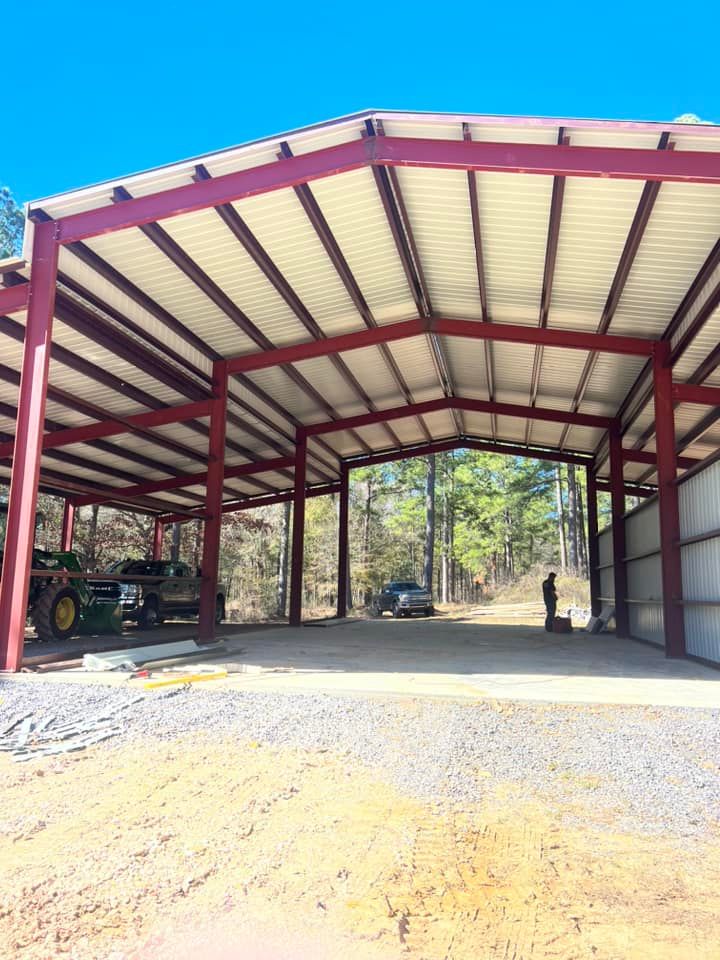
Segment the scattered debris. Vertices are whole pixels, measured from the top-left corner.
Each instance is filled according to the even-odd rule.
[[[93,717],[85,717],[75,720],[57,723],[54,716],[37,717],[32,712],[13,721],[0,735],[0,751],[9,753],[15,762],[23,762],[42,757],[82,750],[122,732],[122,727],[118,722],[117,714],[144,698],[140,694],[129,701],[106,707]]]
[[[224,679],[229,675],[226,669],[208,667],[210,668],[200,668],[192,673],[188,673],[185,668],[170,668],[165,670],[163,676],[146,680],[143,684],[144,689],[153,689],[176,685],[184,685],[211,680]]]
[[[134,671],[143,664],[168,660],[178,657],[203,656],[223,648],[224,644],[214,644],[210,646],[200,646],[193,640],[185,640],[172,643],[165,643],[155,644],[104,653],[86,653],[83,658],[83,666],[85,670],[92,671],[128,670]]]

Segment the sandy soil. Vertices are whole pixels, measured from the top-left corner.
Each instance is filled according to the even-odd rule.
[[[571,812],[587,823],[593,819],[580,784],[574,809],[552,810],[542,804],[522,805],[499,784],[492,802],[460,809],[426,804],[402,795],[370,771],[351,767],[346,757],[212,741],[204,736],[174,743],[99,747],[86,754],[16,766],[0,755],[4,785],[0,829],[0,956],[38,960],[61,956],[87,960],[170,960],[201,957],[211,960],[325,960],[331,958],[446,960],[666,960],[720,957],[719,844],[616,834],[610,824],[561,827],[560,816]]]

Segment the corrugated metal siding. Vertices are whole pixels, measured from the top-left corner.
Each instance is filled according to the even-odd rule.
[[[681,539],[689,538],[720,529],[720,462],[714,464],[692,477],[679,487]],[[681,548],[684,600],[720,601],[720,538],[713,538],[702,542],[686,545]],[[687,653],[720,663],[720,606],[704,605],[689,605],[684,607]]]
[[[604,566],[613,562],[613,537],[612,528],[609,527],[599,533],[598,544],[599,563],[602,567],[599,572],[600,574],[600,590],[601,596],[608,598],[614,598],[615,593],[614,584],[614,574],[612,566]]]
[[[626,553],[627,557],[640,557],[626,563],[628,590],[628,611],[631,635],[664,647],[663,611],[661,602],[663,597],[660,555],[639,556],[659,549],[660,542],[658,502],[654,500],[643,505],[625,518]],[[657,601],[644,603],[638,601]]]

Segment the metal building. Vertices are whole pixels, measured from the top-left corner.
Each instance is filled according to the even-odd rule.
[[[346,612],[348,471],[356,465],[460,446],[573,462],[587,469],[593,605],[614,600],[618,633],[664,644],[667,654],[720,662],[720,239],[720,129],[711,126],[422,114],[370,111],[29,204],[25,261],[1,263],[0,478],[11,485],[0,601],[1,666],[14,671],[21,664],[37,487],[66,496],[64,544],[71,544],[74,511],[79,505],[105,502],[155,514],[158,550],[163,523],[194,517],[204,519],[202,639],[211,639],[222,513],[291,498],[295,503],[290,623],[300,623],[305,497],[340,492],[339,614]],[[597,535],[596,491],[611,492],[612,529]],[[625,514],[626,493],[649,497],[641,509]]]

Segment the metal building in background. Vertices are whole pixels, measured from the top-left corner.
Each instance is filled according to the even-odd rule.
[[[597,539],[597,519],[590,516],[593,598],[613,596],[619,633],[664,643],[667,654],[718,660],[719,521],[707,504],[719,502],[716,455],[720,444],[720,129],[710,126],[400,113],[371,111],[29,204],[25,261],[3,263],[0,293],[0,478],[11,484],[0,601],[2,666],[17,670],[21,662],[37,487],[67,497],[62,543],[71,544],[75,509],[85,504],[105,503],[155,514],[157,554],[164,522],[198,517],[204,521],[202,639],[210,640],[222,513],[290,499],[294,502],[291,623],[301,621],[305,497],[340,492],[339,613],[343,612],[347,571],[347,477],[353,465],[459,446],[573,462],[588,469],[591,512],[599,489],[612,495],[612,535]],[[655,505],[625,519],[627,494],[657,497]],[[652,536],[640,520],[658,516]]]

